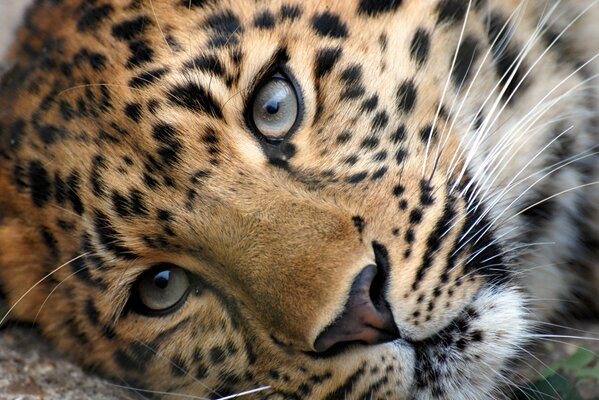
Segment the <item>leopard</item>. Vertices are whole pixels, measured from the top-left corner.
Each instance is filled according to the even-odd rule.
[[[599,61],[599,4],[588,0],[34,0],[5,58],[0,90],[0,286],[9,310],[1,319],[34,323],[59,351],[91,371],[148,398],[361,399],[508,399],[517,388],[513,370],[532,356],[530,349],[551,325],[578,316],[597,315],[599,279]]]

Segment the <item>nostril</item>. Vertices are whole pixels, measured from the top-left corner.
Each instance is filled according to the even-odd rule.
[[[359,342],[366,344],[377,344],[387,342],[398,338],[399,333],[391,312],[384,298],[384,289],[386,282],[386,272],[374,265],[368,265],[354,279],[347,302],[341,315],[318,336],[314,344],[314,349],[318,352],[325,352],[332,348],[344,343]]]

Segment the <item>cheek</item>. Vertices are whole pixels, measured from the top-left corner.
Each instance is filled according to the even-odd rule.
[[[178,384],[185,386],[192,382],[201,380],[203,391],[208,387],[218,387],[225,372],[243,377],[243,371],[248,369],[252,351],[246,342],[247,333],[239,331],[235,322],[216,295],[205,291],[200,295],[190,295],[185,305],[175,313],[161,317],[146,317],[134,314],[130,314],[122,318],[114,329],[118,338],[118,348],[113,350],[112,360],[118,376],[138,382],[141,386],[166,389]]]

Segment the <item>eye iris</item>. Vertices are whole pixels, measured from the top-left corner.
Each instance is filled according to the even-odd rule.
[[[145,309],[152,311],[166,311],[181,303],[181,301],[189,291],[190,283],[187,273],[182,269],[176,266],[169,264],[161,264],[156,268],[149,270],[140,277],[137,287],[137,297]]]
[[[259,133],[269,139],[281,139],[285,137],[294,125],[298,115],[298,99],[294,87],[286,78],[279,76],[275,76],[261,87],[255,96],[252,108],[252,114],[253,122]]]

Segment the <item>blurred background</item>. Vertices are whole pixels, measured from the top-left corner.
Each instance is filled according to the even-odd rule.
[[[0,0],[0,58],[3,58],[5,53],[13,38],[14,31],[20,22],[25,9],[33,0]]]

